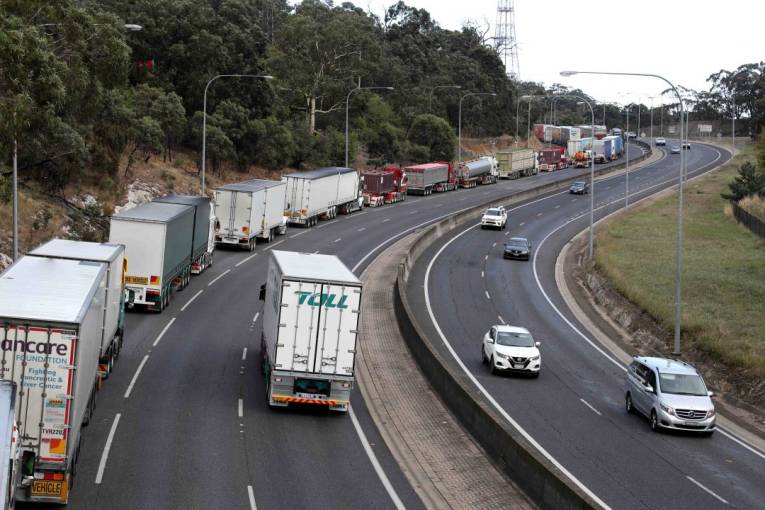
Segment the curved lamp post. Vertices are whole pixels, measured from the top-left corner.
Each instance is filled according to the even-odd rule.
[[[439,86],[428,87],[429,91],[428,98],[428,112],[430,113],[432,110],[431,105],[433,92],[437,89],[459,89],[463,88],[459,85],[437,85]]]
[[[674,342],[673,354],[680,355],[682,292],[683,246],[683,186],[685,163],[685,151],[681,149],[680,158],[680,166],[678,192],[677,233],[675,289],[675,309]],[[559,73],[565,77],[581,74],[650,77],[660,79],[670,86],[677,97],[680,108],[680,140],[683,141],[683,124],[684,108],[682,98],[674,84],[662,76],[656,74],[644,73],[611,72],[589,71],[573,71],[569,70]]]

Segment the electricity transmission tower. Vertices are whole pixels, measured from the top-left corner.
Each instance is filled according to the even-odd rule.
[[[515,17],[514,0],[498,0],[496,29],[495,36],[495,42],[499,53],[503,61],[508,76],[515,79],[520,79],[519,66],[515,25]]]

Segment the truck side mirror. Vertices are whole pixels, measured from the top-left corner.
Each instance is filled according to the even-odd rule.
[[[260,301],[264,301],[265,300],[266,290],[266,286],[267,285],[263,284],[260,286],[259,295],[259,299]]]

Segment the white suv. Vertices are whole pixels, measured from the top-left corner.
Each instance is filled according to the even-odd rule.
[[[483,338],[481,352],[482,360],[484,364],[488,363],[492,375],[502,371],[524,373],[535,377],[539,375],[541,367],[541,355],[539,350],[540,342],[535,342],[529,331],[524,328],[507,325],[494,325]]]
[[[489,227],[503,229],[506,227],[507,219],[507,213],[504,207],[494,207],[486,210],[481,219],[481,228],[483,229]]]

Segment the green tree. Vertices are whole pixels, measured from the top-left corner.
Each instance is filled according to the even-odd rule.
[[[411,143],[427,148],[431,160],[438,160],[451,161],[454,157],[457,140],[453,130],[449,124],[442,118],[428,114],[424,114],[416,116],[409,130],[408,139]]]
[[[756,165],[748,161],[740,166],[739,175],[728,185],[732,193],[725,193],[721,194],[723,199],[738,201],[745,197],[758,195],[765,196],[765,176],[757,174]]]

